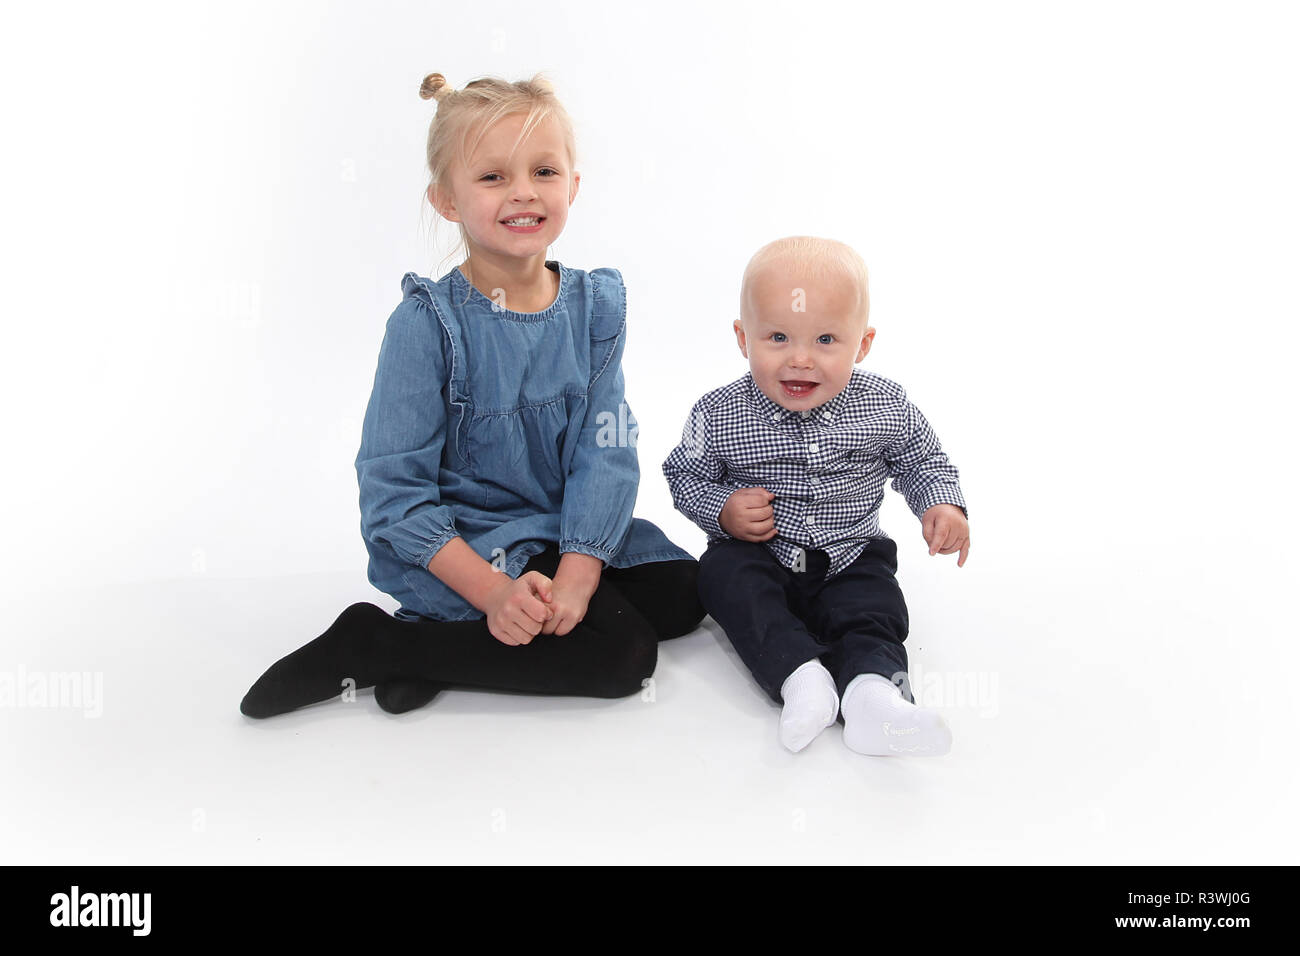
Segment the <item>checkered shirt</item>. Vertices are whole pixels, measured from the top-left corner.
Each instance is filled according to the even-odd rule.
[[[717,522],[726,500],[739,488],[760,487],[772,492],[776,535],[764,543],[782,565],[793,570],[803,569],[803,549],[822,549],[830,555],[828,578],[852,564],[872,538],[888,537],[879,527],[878,514],[888,479],[919,519],[934,504],[951,503],[967,513],[955,466],[949,461],[931,427],[897,382],[856,367],[844,390],[813,410],[794,411],[776,404],[758,388],[751,373],[704,395],[691,409],[680,443],[662,464],[676,507],[707,532],[709,544],[730,537]]]

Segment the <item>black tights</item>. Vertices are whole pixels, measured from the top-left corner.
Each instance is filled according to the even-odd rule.
[[[455,622],[398,620],[375,605],[363,602],[348,607],[324,634],[272,665],[252,687],[241,704],[241,712],[251,717],[268,717],[341,695],[348,680],[356,690],[387,681],[417,679],[453,686],[556,695],[616,698],[637,692],[656,667],[658,642],[694,631],[706,614],[697,593],[698,562],[694,559],[652,562],[620,569],[605,567],[583,619],[565,635],[539,634],[527,645],[507,646],[492,636],[485,619]],[[553,578],[560,559],[558,547],[552,544],[529,560],[521,574],[534,569]]]

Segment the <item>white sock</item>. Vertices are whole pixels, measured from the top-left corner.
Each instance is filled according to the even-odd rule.
[[[951,732],[944,718],[936,711],[918,706],[906,700],[899,689],[889,679],[877,674],[864,674],[856,676],[846,689],[841,705],[845,723],[843,738],[846,746],[857,753],[871,755],[894,755],[939,756],[951,750]]]
[[[833,677],[817,659],[812,659],[793,671],[783,682],[781,696],[784,704],[780,720],[780,740],[791,752],[797,752],[805,747],[823,730],[835,721],[839,711],[839,701]]]

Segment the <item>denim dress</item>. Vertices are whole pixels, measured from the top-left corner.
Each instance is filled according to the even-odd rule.
[[[559,292],[550,308],[526,314],[502,308],[477,289],[455,267],[436,282],[408,271],[401,279],[403,298],[387,322],[356,461],[362,533],[369,555],[368,580],[400,603],[398,619],[474,620],[485,615],[427,570],[430,558],[453,537],[460,536],[478,555],[514,578],[550,542],[561,552],[589,553],[615,569],[662,560],[694,559],[652,523],[632,516],[639,482],[635,419],[625,401],[621,360],[625,342],[626,291],[617,269],[575,270],[551,260],[545,266],[560,275]]]

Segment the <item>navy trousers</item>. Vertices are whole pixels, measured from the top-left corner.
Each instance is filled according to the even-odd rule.
[[[813,658],[819,659],[834,678],[841,698],[848,684],[859,674],[875,673],[890,679],[910,702],[915,702],[906,679],[907,655],[903,645],[909,629],[908,611],[897,578],[897,545],[891,538],[873,539],[854,562],[832,578],[825,579],[830,557],[820,549],[805,550],[805,571],[791,571],[780,564],[764,544],[729,538],[711,544],[699,560],[698,587],[701,603],[723,630],[761,688],[774,700],[781,703],[780,688],[791,672]]]

